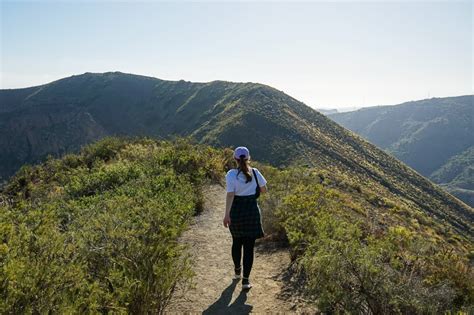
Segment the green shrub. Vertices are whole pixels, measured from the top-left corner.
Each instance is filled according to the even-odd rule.
[[[344,205],[339,201],[337,193],[318,184],[310,186],[299,186],[288,196],[284,198],[284,206],[279,214],[283,222],[290,244],[297,253],[300,270],[305,274],[307,281],[307,293],[317,298],[319,308],[325,312],[346,311],[368,314],[415,313],[438,313],[472,303],[473,286],[470,280],[473,272],[462,268],[468,264],[457,255],[443,256],[438,253],[439,248],[416,234],[402,227],[392,227],[382,237],[377,237],[364,231],[363,222],[352,222],[344,219]]]
[[[178,140],[172,143],[145,139],[128,140],[113,138],[107,138],[83,149],[79,155],[67,155],[61,160],[50,159],[39,166],[24,167],[10,182],[3,193],[14,202],[2,204],[0,217],[0,313],[159,313],[163,312],[177,285],[189,286],[192,275],[190,259],[177,239],[187,227],[190,219],[202,206],[202,193],[200,187],[208,181],[223,177],[227,159],[226,151],[218,151],[205,146],[191,145],[188,141]]]

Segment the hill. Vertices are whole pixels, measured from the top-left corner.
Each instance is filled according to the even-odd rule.
[[[232,165],[232,150],[221,150],[180,140],[172,142],[143,138],[127,139],[107,138],[82,148],[79,154],[68,154],[59,159],[48,159],[43,164],[22,167],[10,180],[0,195],[0,313],[162,313],[171,307],[171,312],[248,310],[250,302],[259,311],[294,311],[306,301],[313,303],[323,312],[351,312],[377,314],[400,313],[444,313],[448,310],[470,312],[474,301],[474,278],[472,266],[472,242],[453,230],[449,222],[435,219],[400,195],[381,196],[375,182],[361,182],[343,172],[316,167],[291,166],[282,170],[260,163],[256,164],[269,181],[271,193],[262,195],[260,202],[266,238],[259,241],[252,282],[256,285],[248,297],[243,290],[232,305],[228,305],[237,282],[231,282],[230,234],[221,224],[226,195],[221,187],[217,190],[208,188],[223,181],[226,172]],[[184,300],[175,299],[175,306],[169,305],[178,292],[185,292]],[[276,275],[286,276],[283,293]],[[197,284],[198,290],[187,291],[192,283]],[[302,301],[300,294],[308,297]]]
[[[441,167],[430,176],[432,180],[440,184],[453,194],[457,196],[468,204],[474,207],[474,146],[471,147],[459,154],[452,157]]]
[[[472,238],[472,222],[474,218],[473,210],[402,163],[366,141],[346,130],[311,108],[278,90],[261,84],[215,81],[207,83],[194,83],[183,81],[165,81],[154,78],[114,72],[100,74],[88,73],[63,79],[35,88],[1,91],[0,146],[2,172],[6,177],[22,164],[41,160],[48,154],[57,155],[76,150],[84,144],[107,135],[143,135],[161,138],[190,136],[199,142],[221,147],[245,144],[252,153],[252,157],[279,167],[295,163],[314,165],[333,172],[341,172],[361,183],[369,183],[378,198],[400,196],[401,205],[427,213],[435,220],[448,222],[452,229],[464,237]]]
[[[472,95],[443,98],[435,98],[404,103],[399,105],[370,107],[351,112],[331,114],[328,116],[336,122],[360,135],[398,158],[425,176],[440,184],[473,207],[472,198],[474,192],[464,182],[467,178],[464,174],[468,174],[471,164],[461,162],[456,168],[450,168],[450,180],[440,174],[447,163],[453,164],[456,157],[467,162],[467,155],[472,154],[470,147],[474,145],[474,104]],[[456,182],[451,181],[458,175],[462,176]],[[457,171],[456,176],[452,172]]]

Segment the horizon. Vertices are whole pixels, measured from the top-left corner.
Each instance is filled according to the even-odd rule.
[[[472,38],[472,18],[473,6],[471,2],[421,2],[361,3],[347,2],[281,3],[179,3],[55,2],[48,1],[29,3],[3,1],[1,5],[1,57],[0,88],[5,89],[37,86],[63,78],[87,72],[102,73],[111,70],[175,81],[208,82],[218,80],[237,82],[254,82],[269,85],[316,109],[338,109],[393,105],[416,100],[472,94],[473,87]]]

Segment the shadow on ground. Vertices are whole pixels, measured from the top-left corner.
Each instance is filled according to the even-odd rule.
[[[226,288],[222,292],[218,300],[216,301],[205,310],[201,313],[205,315],[218,314],[249,314],[252,310],[253,306],[245,303],[247,299],[247,290],[242,290],[238,296],[232,304],[230,304],[234,290],[239,282],[238,280],[233,280],[231,284]]]

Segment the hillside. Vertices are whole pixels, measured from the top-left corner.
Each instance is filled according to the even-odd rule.
[[[15,90],[1,90],[0,95],[1,106],[0,123],[0,157],[3,176],[11,175],[21,164],[34,162],[44,159],[47,154],[57,155],[76,150],[84,144],[107,135],[144,135],[162,138],[178,136],[189,136],[200,142],[216,146],[234,146],[244,144],[250,148],[253,158],[279,166],[297,163],[316,165],[329,171],[339,171],[373,186],[372,190],[380,197],[401,196],[403,204],[428,214],[435,220],[446,221],[458,233],[472,239],[472,223],[474,215],[471,209],[405,165],[371,144],[354,135],[311,108],[278,90],[261,84],[215,81],[207,83],[194,83],[183,81],[165,81],[153,78],[115,72],[99,74],[88,73],[67,78],[34,88]]]
[[[457,196],[468,204],[474,207],[474,146],[471,147],[459,154],[452,157],[441,167],[429,177],[434,181],[440,184],[453,194]]]
[[[400,195],[381,195],[375,182],[361,182],[343,172],[316,167],[288,167],[283,170],[253,162],[268,179],[270,191],[259,200],[266,237],[257,241],[257,252],[251,277],[254,287],[250,292],[241,291],[231,304],[238,283],[231,280],[230,233],[222,225],[225,190],[217,185],[223,181],[226,172],[232,165],[232,149],[221,150],[180,140],[170,142],[144,138],[127,139],[107,138],[82,148],[79,154],[68,154],[59,159],[49,159],[40,165],[23,167],[10,180],[0,195],[0,313],[130,313],[239,312],[253,310],[257,312],[292,312],[317,307],[321,312],[379,314],[422,314],[461,310],[468,314],[473,309],[474,297],[472,241],[453,230],[450,223],[433,218]]]
[[[183,141],[173,144],[143,139],[133,141],[121,139],[105,139],[82,149],[80,155],[66,155],[60,160],[51,159],[35,167],[23,167],[10,181],[1,195],[0,214],[0,236],[2,240],[0,247],[0,314],[37,313],[105,313],[110,312],[127,313],[162,313],[169,301],[177,284],[186,284],[192,275],[191,262],[176,239],[188,226],[191,218],[202,210],[203,202],[202,186],[219,178],[224,171],[225,152],[205,147],[191,146]]]
[[[472,95],[458,97],[436,98],[404,103],[399,105],[370,107],[351,112],[327,115],[336,122],[360,135],[398,158],[425,176],[442,185],[448,187],[448,190],[472,206],[474,206],[472,199],[474,192],[464,184],[464,180],[470,180],[465,177],[471,164],[461,162],[456,168],[450,168],[450,180],[440,174],[447,163],[453,164],[456,157],[465,160],[470,147],[474,145],[474,104]],[[451,180],[458,176],[465,178],[455,182]],[[456,176],[451,172],[457,171]],[[462,164],[464,168],[459,167]]]

